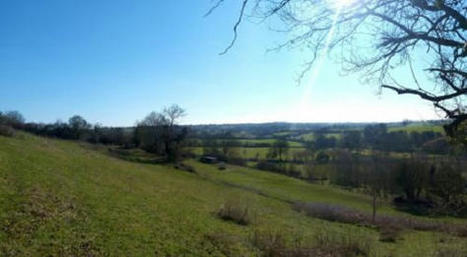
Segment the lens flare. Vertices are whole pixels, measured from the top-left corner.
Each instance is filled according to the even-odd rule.
[[[328,0],[329,5],[331,6],[335,9],[337,9],[349,6],[358,0]]]
[[[342,4],[336,7],[336,11],[333,18],[333,23],[331,29],[329,30],[325,40],[325,44],[323,48],[317,57],[313,65],[314,67],[311,72],[308,83],[304,86],[303,94],[301,100],[298,104],[297,110],[308,110],[312,111],[312,103],[311,99],[312,93],[312,89],[319,75],[323,65],[325,62],[327,53],[329,49],[329,45],[334,35],[336,23],[342,10],[345,7]],[[333,0],[333,2],[353,2],[356,0]]]

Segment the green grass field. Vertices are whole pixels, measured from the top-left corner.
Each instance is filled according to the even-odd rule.
[[[373,229],[325,221],[308,217],[291,209],[289,201],[307,201],[336,203],[364,210],[370,209],[368,197],[328,186],[313,185],[302,181],[253,169],[230,166],[224,171],[220,171],[214,166],[201,164],[195,161],[187,162],[196,168],[197,174],[175,169],[168,165],[145,164],[118,159],[108,154],[105,148],[75,142],[41,138],[19,132],[14,138],[0,137],[0,256],[261,256],[260,252],[249,241],[254,231],[270,229],[280,231],[289,236],[300,234],[305,240],[311,240],[316,233],[345,234],[364,239],[371,243],[371,256],[432,256],[437,248],[467,249],[466,240],[440,233],[407,231],[396,243],[378,242],[379,233]],[[235,199],[249,205],[254,222],[246,227],[219,219],[214,213],[227,199]],[[379,212],[397,215],[406,215],[385,204]],[[225,239],[213,240],[213,238],[224,238],[215,235],[230,235]]]
[[[244,144],[257,144],[266,143],[272,145],[275,141],[275,139],[239,139],[235,141],[239,141]],[[299,147],[303,147],[303,144],[299,142],[292,141],[288,141],[289,147],[294,148]]]
[[[305,134],[302,134],[300,137],[301,140],[308,141],[313,141],[315,138],[315,133],[309,133]],[[342,134],[338,133],[327,133],[324,135],[328,138],[333,137],[337,139],[340,139],[342,136]]]
[[[418,133],[424,132],[431,131],[444,134],[444,130],[442,126],[438,126],[427,124],[425,125],[416,123],[414,124],[410,124],[406,126],[394,127],[389,127],[388,130],[389,132],[404,131],[409,132],[407,133],[414,132],[420,132]]]
[[[234,147],[239,154],[240,154],[242,158],[248,158],[246,159],[255,158],[256,158],[257,155],[260,159],[266,159],[266,157],[270,149],[269,147],[240,147],[236,148]],[[307,149],[303,147],[296,147],[294,148],[289,148],[289,150],[287,154],[287,158],[292,158],[293,154],[293,153],[298,152],[304,151]],[[186,148],[188,149],[193,153],[197,155],[202,155],[203,153],[203,148],[201,147],[190,147]]]
[[[238,142],[242,144],[248,145],[261,144],[267,144],[272,145],[275,141],[275,139],[228,139],[225,141],[233,141]],[[300,142],[292,141],[288,141],[289,147],[294,148],[299,147],[304,147],[304,145]],[[202,146],[203,140],[197,139],[190,139],[194,142],[196,142]],[[218,142],[225,140],[223,139],[213,139],[211,140],[215,140]]]

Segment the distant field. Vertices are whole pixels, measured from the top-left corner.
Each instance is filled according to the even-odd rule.
[[[275,141],[275,139],[239,139],[234,141],[238,141],[244,144],[258,144],[265,143],[270,144],[272,145]],[[299,142],[292,141],[288,141],[289,147],[293,148],[296,147],[303,147],[303,144]]]
[[[252,158],[256,158],[257,154],[260,159],[265,159],[270,149],[270,147],[234,147],[239,154],[240,154],[242,158],[246,158],[250,159]],[[307,149],[303,147],[295,147],[293,148],[289,148],[289,150],[287,156],[288,158],[292,158],[293,154],[293,153],[298,152],[304,151]],[[203,153],[203,148],[201,147],[187,147],[187,149],[191,150],[194,154],[198,155],[202,155]]]
[[[407,133],[414,132],[423,132],[430,131],[442,133],[444,134],[444,130],[442,126],[434,125],[425,125],[416,124],[412,125],[397,127],[389,127],[388,130],[389,132],[404,131],[409,132]]]
[[[315,133],[307,133],[309,134],[304,134],[300,136],[300,139],[306,141],[313,141],[315,138]],[[325,136],[329,138],[332,137],[337,138],[335,139],[340,139],[342,136],[342,134],[338,133],[326,133]]]
[[[242,144],[248,144],[252,145],[257,144],[267,144],[272,145],[275,141],[275,139],[210,139],[218,142],[225,141],[233,141],[238,142]],[[293,148],[298,147],[303,147],[303,144],[299,142],[293,141],[288,141],[289,145],[289,147]],[[198,143],[198,144],[202,144],[203,142],[203,140],[197,139],[191,139],[189,140],[194,141]]]
[[[283,137],[284,136],[288,136],[293,133],[290,131],[284,131],[282,132],[278,132],[273,134],[273,136]]]

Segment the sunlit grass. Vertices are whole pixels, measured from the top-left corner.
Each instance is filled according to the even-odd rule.
[[[2,253],[19,256],[205,256],[226,256],[225,252],[210,240],[213,234],[222,233],[238,238],[238,242],[232,245],[230,256],[256,256],[260,254],[248,241],[254,231],[258,229],[270,229],[282,231],[288,236],[299,234],[305,239],[323,231],[330,233],[343,233],[371,238],[375,241],[372,256],[425,256],[430,256],[439,244],[441,238],[446,238],[442,246],[460,248],[463,241],[437,233],[406,232],[402,241],[392,244],[377,242],[378,232],[372,229],[314,219],[292,210],[288,201],[295,200],[336,203],[368,211],[370,206],[368,197],[329,186],[312,185],[306,182],[267,172],[232,166],[220,172],[215,165],[206,165],[190,161],[199,174],[190,173],[164,165],[152,165],[125,161],[110,156],[104,151],[98,151],[86,144],[35,137],[27,134],[20,133],[14,138],[0,137],[0,219],[0,249]],[[215,213],[226,199],[238,199],[252,206],[252,225],[242,226],[219,219]],[[380,208],[381,213],[398,213],[390,207]]]

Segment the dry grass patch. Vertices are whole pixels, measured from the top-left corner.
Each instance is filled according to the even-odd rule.
[[[224,220],[228,221],[232,221],[240,225],[249,225],[252,221],[252,219],[249,205],[241,202],[242,201],[236,200],[231,199],[224,202],[224,203],[217,212],[218,217],[219,217]]]
[[[381,234],[381,241],[388,242],[395,242],[400,232],[405,229],[411,229],[421,231],[429,231],[442,232],[461,237],[466,236],[467,226],[462,224],[452,224],[444,222],[432,221],[418,219],[407,217],[401,217],[385,215],[377,215],[374,221],[373,218],[370,214],[354,209],[337,205],[326,204],[322,203],[297,203],[292,207],[297,211],[302,211],[307,215],[313,217],[330,221],[374,227],[378,228]]]
[[[263,257],[306,257],[310,256],[317,257],[363,257],[370,256],[373,241],[368,238],[362,238],[358,236],[343,234],[338,234],[327,232],[322,232],[316,235],[313,242],[306,242],[303,237],[295,235],[290,236],[280,231],[263,230],[263,231],[256,230],[253,235],[251,241],[254,246],[261,250]]]

